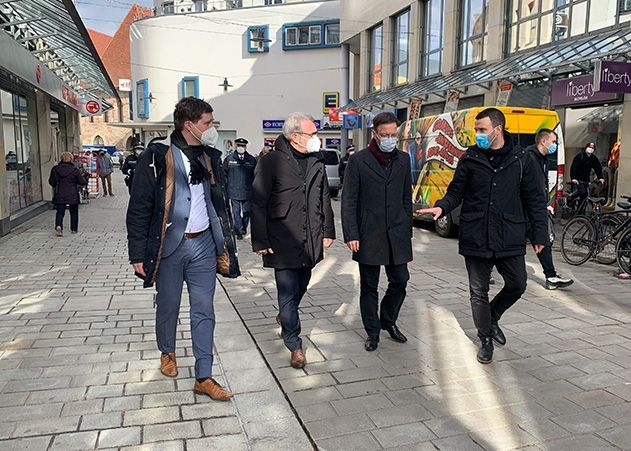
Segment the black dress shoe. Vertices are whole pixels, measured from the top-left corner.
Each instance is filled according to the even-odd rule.
[[[497,344],[502,345],[502,346],[506,344],[506,338],[503,332],[496,321],[495,323],[492,323],[491,328],[493,335],[493,339]]]
[[[388,327],[384,328],[389,334],[393,340],[394,340],[400,343],[404,343],[407,342],[407,338],[402,333],[396,325],[393,325]]]
[[[368,337],[365,342],[365,350],[371,352],[371,351],[375,351],[378,347],[378,343],[379,341],[378,337]]]
[[[477,354],[477,359],[480,363],[484,364],[488,364],[492,362],[493,352],[494,348],[493,343],[493,338],[485,338],[481,340],[481,345],[480,349]]]

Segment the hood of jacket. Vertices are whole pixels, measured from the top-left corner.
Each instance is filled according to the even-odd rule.
[[[72,163],[68,162],[61,162],[57,165],[56,170],[60,177],[67,177],[71,175],[75,170],[77,170],[76,166]]]

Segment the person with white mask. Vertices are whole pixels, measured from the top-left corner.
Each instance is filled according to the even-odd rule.
[[[576,185],[579,196],[579,202],[582,202],[588,195],[588,188],[592,171],[593,170],[597,177],[600,184],[604,184],[602,165],[595,154],[595,144],[592,141],[585,146],[585,149],[575,156],[571,165],[570,174],[572,183]]]
[[[213,379],[213,345],[215,324],[214,297],[218,268],[223,276],[234,277],[239,275],[234,242],[229,225],[228,207],[225,194],[225,182],[220,160],[221,152],[214,147],[217,142],[217,132],[213,124],[213,107],[199,98],[185,97],[178,102],[173,113],[175,129],[166,140],[154,142],[141,154],[134,170],[134,179],[126,219],[128,236],[129,258],[136,276],[144,280],[144,288],[156,285],[156,331],[157,347],[161,353],[160,368],[162,375],[171,378],[177,377],[176,346],[177,329],[183,285],[186,281],[189,295],[191,339],[194,359],[194,392],[221,401],[230,399],[233,395]]]
[[[242,239],[246,234],[250,217],[250,201],[252,193],[252,185],[254,178],[254,174],[257,162],[255,158],[247,152],[247,148],[248,140],[244,138],[239,138],[235,140],[236,146],[236,151],[226,157],[223,163],[223,168],[227,182],[227,190],[231,206],[233,221],[233,228],[237,239]]]
[[[298,308],[310,281],[312,269],[324,258],[324,249],[331,246],[335,238],[334,220],[323,154],[320,152],[321,142],[317,135],[318,131],[311,117],[303,113],[291,113],[285,122],[282,135],[276,139],[274,151],[260,159],[256,168],[251,203],[252,222],[251,235],[253,252],[262,256],[264,267],[274,269],[277,288],[279,313],[276,319],[281,327],[284,344],[291,353],[290,365],[297,369],[305,367],[306,359],[300,336],[301,328]]]
[[[406,289],[409,278],[408,263],[413,260],[412,245],[412,202],[410,158],[398,149],[398,120],[392,113],[384,112],[374,116],[372,138],[368,147],[350,157],[346,171],[344,189],[342,195],[342,220],[344,240],[359,265],[360,281],[360,308],[363,324],[367,334],[365,351],[377,350],[381,330],[387,331],[393,340],[403,344],[408,340],[397,326],[398,316],[406,296]],[[388,281],[388,287],[379,307],[378,290],[380,271],[384,265]]]

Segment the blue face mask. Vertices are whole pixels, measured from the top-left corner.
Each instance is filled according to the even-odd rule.
[[[488,135],[486,134],[485,134],[480,133],[476,134],[476,143],[477,147],[483,150],[486,150],[490,148],[491,142]]]
[[[381,138],[379,142],[379,148],[380,148],[382,152],[389,153],[393,151],[396,147],[397,141],[398,141],[396,137],[392,137],[388,138]]]
[[[548,147],[547,152],[548,155],[554,154],[558,149],[558,147],[557,143],[553,143]]]

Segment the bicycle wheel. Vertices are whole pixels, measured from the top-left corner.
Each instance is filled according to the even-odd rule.
[[[586,262],[592,255],[597,244],[597,234],[594,227],[588,218],[581,216],[577,216],[567,223],[563,231],[561,239],[561,249],[562,255],[566,262],[572,265],[580,265]]]
[[[617,261],[619,266],[621,270],[631,275],[631,228],[629,228],[621,235],[617,243],[616,250]]]
[[[622,223],[622,219],[614,215],[603,215],[600,220],[600,233],[601,239],[598,246],[596,259],[599,263],[608,265],[616,262],[616,246],[619,235],[613,236],[613,234],[618,226]]]

